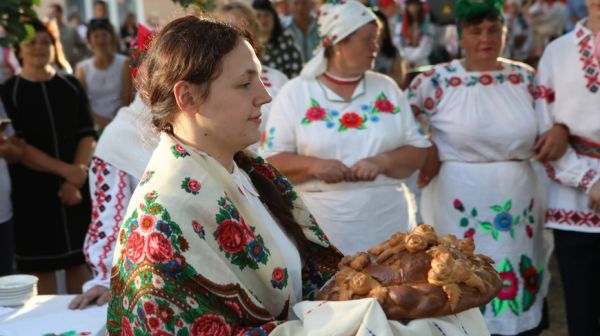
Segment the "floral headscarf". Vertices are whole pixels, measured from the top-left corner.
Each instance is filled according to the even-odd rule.
[[[325,48],[337,43],[366,24],[377,19],[375,15],[369,8],[354,0],[341,0],[339,1],[331,1],[322,5],[319,11],[318,23],[319,31],[319,44],[315,51],[315,55],[304,67],[301,73],[301,77],[312,79],[326,71],[327,61],[325,57]]]

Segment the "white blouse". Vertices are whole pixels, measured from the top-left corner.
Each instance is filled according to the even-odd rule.
[[[408,95],[414,114],[423,122],[429,126],[433,142],[437,145],[441,161],[477,162],[490,162],[516,160],[527,160],[533,155],[532,148],[539,130],[539,121],[533,107],[533,98],[530,92],[534,85],[534,73],[530,66],[520,63],[500,59],[503,69],[498,71],[478,72],[467,72],[458,59],[445,65],[437,66],[433,69],[420,75],[411,84]]]

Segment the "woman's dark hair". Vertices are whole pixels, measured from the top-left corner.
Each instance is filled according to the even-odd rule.
[[[419,25],[423,24],[426,18],[426,14],[425,7],[424,3],[419,0],[407,0],[405,4],[405,12],[404,16],[407,20],[408,25],[409,27],[415,22],[419,24]],[[419,11],[416,18],[412,17],[412,16],[408,10],[407,6],[412,4],[415,4],[419,6]]]
[[[210,93],[210,84],[222,73],[222,62],[224,57],[233,50],[243,38],[253,46],[255,45],[250,33],[241,30],[231,25],[208,18],[202,18],[194,16],[186,16],[172,21],[165,26],[152,41],[138,73],[137,84],[143,99],[150,108],[154,126],[162,131],[173,134],[172,122],[178,110],[174,95],[173,88],[178,81],[186,81],[199,86],[202,99],[206,99]],[[286,232],[293,238],[301,252],[306,252],[308,242],[282,196],[272,182],[253,169],[251,161],[244,153],[238,152],[234,158],[236,164],[248,174],[265,204]]]
[[[283,27],[280,20],[279,16],[272,4],[270,0],[254,0],[252,3],[252,7],[256,10],[263,10],[267,11],[272,15],[274,23],[273,31],[269,40],[270,43],[276,43],[281,35],[283,35],[284,31]]]
[[[398,54],[396,47],[392,43],[390,28],[388,21],[384,13],[379,10],[375,10],[374,13],[379,19],[382,24],[381,34],[382,36],[379,52],[386,57],[391,58],[396,58]]]
[[[113,27],[108,19],[91,19],[88,25],[86,35],[88,42],[90,39],[92,31],[93,32],[99,30],[103,30],[108,32],[112,36],[113,40],[116,40],[116,34]]]

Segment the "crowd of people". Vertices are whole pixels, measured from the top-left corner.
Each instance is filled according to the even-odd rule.
[[[503,282],[501,292],[462,327],[478,334],[482,327],[494,335],[539,335],[548,325],[549,258],[555,252],[563,282],[569,335],[600,335],[600,269],[600,115],[600,1],[455,0],[452,24],[447,24],[434,7],[421,0],[363,2],[354,0],[334,0],[318,5],[309,0],[255,0],[250,3],[235,1],[222,4],[210,13],[178,18],[157,29],[138,26],[130,15],[118,34],[106,17],[107,3],[96,1],[93,19],[85,26],[63,22],[63,8],[53,5],[50,22],[29,21],[36,34],[13,49],[3,48],[0,57],[0,276],[17,272],[37,275],[39,294],[57,294],[56,270],[66,270],[66,291],[78,295],[69,306],[74,310],[108,302],[107,333],[128,335],[162,333],[266,334],[278,328],[291,328],[294,304],[311,298],[335,272],[341,257],[364,251],[397,233],[428,222],[441,234],[473,238],[479,252],[492,258]]]

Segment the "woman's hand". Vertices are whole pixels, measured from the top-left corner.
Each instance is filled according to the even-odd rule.
[[[71,301],[69,305],[69,309],[83,309],[93,302],[100,306],[104,304],[108,301],[109,295],[109,290],[107,287],[96,285],[84,293],[77,296]]]
[[[8,138],[1,134],[0,139],[0,158],[4,158],[8,163],[17,163],[21,161],[25,152],[25,147],[26,143],[25,140],[18,138],[14,136]]]
[[[386,169],[386,163],[382,158],[374,157],[370,157],[361,160],[357,162],[352,166],[351,171],[350,181],[372,181],[376,179],[379,175],[384,173]]]
[[[82,200],[82,196],[78,187],[77,187],[67,181],[62,184],[58,194],[60,198],[63,203],[69,206],[73,206],[79,204]]]
[[[435,144],[427,149],[427,153],[426,160],[424,165],[421,169],[417,181],[417,187],[422,188],[426,187],[430,182],[439,172],[441,166],[441,162],[438,153],[437,148]]]
[[[351,174],[351,170],[344,164],[341,161],[332,159],[320,159],[315,161],[312,165],[311,170],[311,174],[318,179],[323,181],[327,183],[336,183],[341,182],[349,178]]]
[[[63,178],[68,182],[72,184],[78,188],[81,188],[85,182],[87,178],[87,167],[84,165],[70,164],[62,175]]]
[[[597,180],[592,186],[588,194],[589,199],[588,203],[588,207],[597,213],[600,213],[600,180]]]
[[[541,136],[539,138],[532,149],[538,154],[533,159],[543,162],[558,160],[564,155],[568,147],[569,135],[569,129],[564,125],[560,124],[556,124]]]

